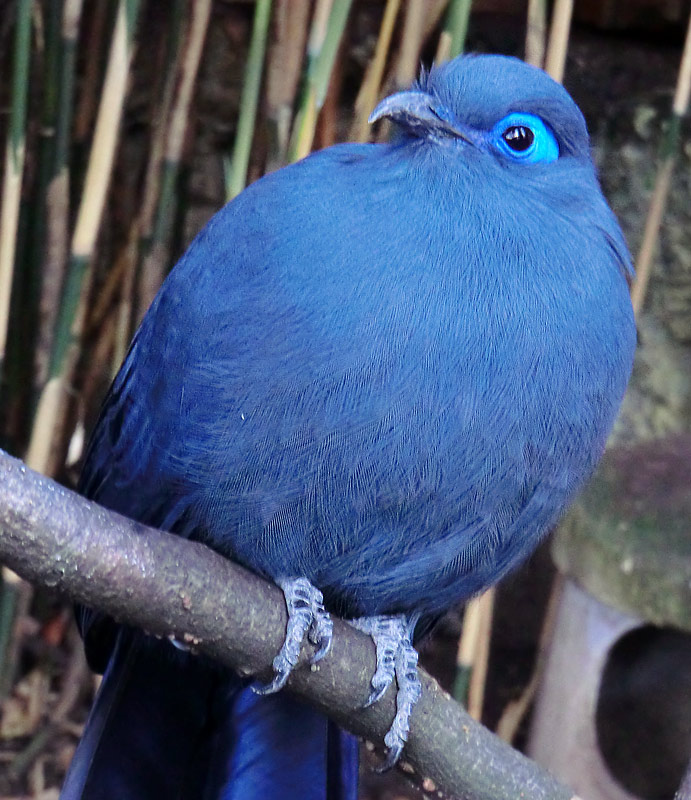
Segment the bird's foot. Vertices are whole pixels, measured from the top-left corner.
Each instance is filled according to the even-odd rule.
[[[398,761],[408,737],[411,711],[421,694],[421,686],[417,671],[418,655],[412,644],[412,636],[416,621],[408,620],[404,615],[367,617],[350,620],[350,624],[371,636],[375,643],[377,666],[371,681],[372,691],[366,703],[365,707],[379,700],[384,694],[395,678],[398,686],[396,697],[396,714],[392,725],[384,739],[387,750],[387,755],[381,771],[389,769]]]
[[[273,661],[274,677],[270,683],[263,686],[253,687],[255,692],[262,695],[274,693],[283,687],[297,662],[305,637],[318,648],[310,660],[310,664],[315,664],[328,654],[332,644],[333,622],[324,607],[322,593],[305,578],[285,578],[275,581],[284,594],[288,612],[288,620],[284,642],[279,652]]]

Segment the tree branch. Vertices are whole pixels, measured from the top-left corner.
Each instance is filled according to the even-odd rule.
[[[242,674],[268,674],[269,664],[282,643],[286,620],[285,604],[278,588],[200,544],[154,530],[106,510],[28,469],[19,461],[0,451],[0,560],[30,582],[51,587],[73,599],[158,636],[175,636]],[[423,694],[413,713],[410,737],[403,756],[444,794],[475,800],[514,800],[522,796],[537,800],[576,800],[570,790],[473,720],[431,677],[421,671]],[[366,709],[359,708],[369,695],[369,680],[374,671],[374,646],[369,638],[336,618],[333,651],[316,667],[296,669],[287,687],[355,733],[380,742],[394,716],[394,692],[390,689],[381,701]],[[301,660],[303,667],[309,654],[306,648]]]

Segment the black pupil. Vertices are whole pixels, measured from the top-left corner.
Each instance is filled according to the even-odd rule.
[[[509,127],[502,135],[504,140],[511,149],[517,152],[522,152],[530,148],[534,140],[534,132],[529,128],[521,125]]]

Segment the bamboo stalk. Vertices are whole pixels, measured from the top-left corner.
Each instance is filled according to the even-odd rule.
[[[435,61],[439,63],[455,58],[464,51],[472,0],[451,0],[447,12],[445,24],[440,38]]]
[[[309,24],[309,17],[311,6],[310,0],[275,0],[273,18],[274,41],[270,47],[267,68],[265,99],[269,147],[267,171],[273,171],[286,163],[294,105],[300,79]]]
[[[175,202],[176,189],[193,93],[211,13],[211,0],[199,0],[191,6],[189,30],[184,46],[180,54],[181,60],[176,70],[179,79],[178,88],[171,108],[169,125],[165,129],[164,153],[160,174],[160,188],[152,234],[141,265],[138,289],[138,317],[141,318],[152,301],[165,275],[168,258],[168,241]]]
[[[98,91],[100,84],[102,61],[98,56],[103,52],[103,41],[105,37],[106,26],[109,18],[109,3],[104,2],[90,3],[88,22],[85,39],[85,51],[91,55],[85,62],[81,85],[81,89],[74,114],[74,143],[81,146],[90,138],[98,105]]]
[[[631,294],[634,312],[637,317],[643,306],[651,273],[654,255],[671,183],[680,140],[681,120],[688,110],[691,91],[691,15],[690,15],[671,113],[662,146],[662,160],[660,164],[645,224],[641,246],[636,262],[636,275]]]
[[[6,696],[13,686],[22,645],[20,630],[21,623],[28,614],[30,602],[33,595],[32,586],[4,565],[1,570],[0,591],[0,701]]]
[[[58,295],[63,281],[68,249],[69,225],[69,150],[74,94],[76,50],[83,0],[65,0],[62,11],[59,74],[55,120],[55,137],[50,181],[47,188],[45,204],[46,234],[41,272],[42,274],[39,304],[39,328],[35,359],[36,370],[35,385],[40,387],[46,380],[58,309],[54,298]]]
[[[28,464],[39,471],[48,471],[52,446],[63,411],[69,349],[79,339],[83,314],[79,313],[80,298],[88,276],[88,268],[93,255],[113,165],[117,140],[123,109],[133,45],[133,36],[138,10],[138,0],[119,0],[115,26],[98,114],[82,199],[72,240],[69,264],[58,317],[49,368],[49,379],[41,395],[26,458]]]
[[[528,0],[527,21],[525,48],[525,61],[534,66],[542,68],[544,62],[545,50],[546,26],[547,15],[546,0]]]
[[[408,87],[417,76],[419,69],[420,55],[423,43],[424,23],[426,9],[424,0],[409,0],[405,16],[400,48],[395,75],[395,83],[397,88]]]
[[[387,0],[385,9],[380,28],[374,55],[367,68],[364,79],[356,99],[354,111],[354,118],[349,137],[351,141],[367,141],[369,137],[369,117],[377,102],[396,19],[400,8],[400,0]]]
[[[558,609],[564,586],[564,576],[558,572],[553,582],[550,595],[545,612],[536,654],[534,667],[530,680],[518,699],[507,704],[498,722],[496,732],[499,737],[511,744],[515,738],[521,723],[525,717],[532,704],[542,680],[547,661],[547,657],[555,628]]]
[[[301,100],[301,105],[295,121],[289,154],[289,160],[294,161],[304,157],[310,152],[314,138],[318,113],[324,102],[332,70],[353,0],[317,0],[308,46],[305,86]]]
[[[492,587],[478,597],[471,599],[466,606],[463,622],[463,628],[458,649],[453,694],[455,699],[467,706],[468,712],[474,719],[481,720],[488,664],[495,591]]]
[[[37,178],[28,207],[27,221],[28,229],[27,241],[28,257],[24,260],[23,279],[15,288],[17,296],[13,303],[22,308],[21,321],[16,332],[21,338],[21,354],[18,360],[13,352],[8,353],[8,359],[22,362],[20,379],[12,381],[14,400],[26,401],[23,390],[29,385],[34,385],[37,379],[34,375],[32,359],[26,357],[27,352],[34,352],[34,362],[39,358],[39,353],[45,354],[45,348],[40,347],[43,317],[39,313],[44,257],[49,248],[47,241],[49,200],[51,196],[49,188],[54,179],[56,135],[59,98],[59,79],[62,59],[61,24],[64,0],[49,0],[43,10],[45,18],[45,46],[40,64],[42,99],[38,137],[38,161]],[[7,369],[13,372],[17,369],[14,364]]]
[[[11,107],[5,153],[4,178],[0,216],[0,373],[3,372],[7,341],[10,305],[16,251],[22,178],[24,165],[31,36],[31,0],[18,0],[15,32],[12,74]]]
[[[452,694],[457,701],[465,706],[467,705],[470,679],[481,630],[482,608],[475,597],[467,603],[464,611],[462,631],[458,647],[456,661],[456,670]]]
[[[468,695],[468,713],[477,721],[481,722],[489,660],[494,604],[496,590],[492,587],[477,599],[480,610],[481,619],[480,621],[481,631],[476,652],[474,654],[474,662],[471,674]]]
[[[573,0],[555,0],[550,31],[549,41],[545,61],[545,71],[555,80],[561,83],[563,80],[573,8]]]
[[[230,200],[241,192],[246,185],[250,154],[256,119],[259,95],[267,44],[267,37],[272,5],[271,0],[257,0],[256,4],[250,45],[246,67],[240,104],[236,135],[226,184],[226,200]]]
[[[161,273],[156,263],[151,268],[146,260],[153,246],[155,225],[159,204],[168,201],[161,198],[161,186],[163,182],[163,165],[170,117],[183,58],[186,18],[187,0],[174,0],[169,15],[170,23],[162,39],[157,57],[160,66],[157,70],[160,78],[153,90],[152,98],[161,98],[151,112],[151,139],[142,192],[141,209],[133,224],[138,237],[133,265],[126,259],[116,259],[115,268],[108,277],[94,308],[93,325],[97,325],[99,319],[105,315],[115,294],[121,292],[120,302],[122,306],[119,315],[120,323],[124,324],[127,315],[127,332],[131,334],[134,321],[142,317],[149,303],[146,298],[151,298],[160,284],[160,279],[149,273],[155,269],[157,276]],[[135,275],[128,275],[126,269],[132,269]]]
[[[55,344],[51,357],[50,374],[52,378],[62,374],[68,347],[78,334],[78,330],[75,326],[80,295],[87,276],[87,270],[94,251],[105,204],[106,192],[110,182],[126,92],[129,68],[133,47],[133,34],[138,8],[138,0],[119,0],[116,22],[96,125],[83,193],[71,245],[70,264],[57,325]]]
[[[321,149],[331,146],[339,140],[339,132],[340,100],[342,91],[344,72],[344,55],[345,49],[342,42],[337,51],[321,110],[316,121],[315,135],[312,145],[313,149]]]
[[[17,251],[17,241],[22,179],[24,168],[31,40],[31,0],[18,0],[17,5],[12,72],[11,107],[5,153],[4,179],[0,217],[0,380],[4,371],[14,270]],[[4,696],[12,686],[18,654],[19,642],[16,632],[18,621],[25,615],[31,593],[29,586],[7,567],[2,566],[1,572],[0,611],[0,697]]]

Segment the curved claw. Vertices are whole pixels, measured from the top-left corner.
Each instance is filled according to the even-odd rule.
[[[284,593],[288,614],[288,621],[284,643],[273,661],[274,677],[269,684],[252,686],[254,692],[261,695],[271,694],[283,688],[298,660],[303,642],[307,638],[319,648],[309,661],[314,665],[331,650],[333,623],[324,607],[322,593],[305,578],[287,578],[276,581]]]
[[[385,743],[387,747],[386,755],[382,763],[374,767],[374,771],[380,774],[382,774],[393,768],[399,760],[403,750],[404,743],[397,743],[389,745],[386,740],[389,734],[385,738]]]
[[[372,636],[376,646],[377,668],[371,680],[372,691],[364,707],[371,705],[382,697],[395,678],[398,686],[396,697],[396,714],[392,724],[384,739],[388,755],[378,771],[385,771],[393,767],[400,757],[408,737],[411,712],[421,693],[421,686],[417,672],[418,655],[412,644],[412,634],[416,619],[408,620],[402,615],[365,618],[350,621],[353,626]]]
[[[382,698],[390,684],[388,684],[383,686],[379,689],[372,691],[367,700],[361,708],[366,708],[377,702]]]
[[[313,619],[308,632],[308,639],[319,648],[310,659],[310,664],[315,664],[322,660],[330,651],[332,646],[333,632],[333,621],[325,609],[321,600],[316,607]],[[321,592],[319,596],[321,599]]]
[[[267,684],[263,684],[254,685],[251,687],[254,693],[262,696],[271,694],[278,691],[284,687],[290,674],[290,671],[280,671],[275,670],[273,679]]]

